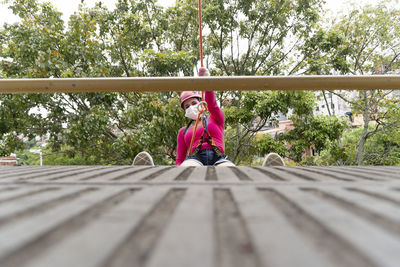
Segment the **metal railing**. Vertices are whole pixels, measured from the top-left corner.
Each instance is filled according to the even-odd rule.
[[[236,90],[340,90],[338,89],[355,90],[394,89],[400,89],[400,75],[373,75],[369,76],[236,76],[220,77],[216,76],[210,77],[146,77],[124,78],[52,78],[30,79],[0,79],[0,93],[55,93],[59,92],[68,93],[91,92],[159,92],[164,91],[207,90],[223,91]]]

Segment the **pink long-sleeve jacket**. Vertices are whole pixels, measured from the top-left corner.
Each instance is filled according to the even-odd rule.
[[[214,91],[206,91],[205,94],[205,100],[207,103],[210,116],[208,119],[208,128],[207,126],[208,133],[222,152],[224,153],[223,145],[224,117],[223,113],[218,106],[216,101]],[[193,126],[188,129],[187,134],[184,134],[185,128],[180,129],[177,139],[177,152],[176,165],[180,165],[185,159],[187,155],[187,151],[191,141],[193,133],[194,128]],[[192,148],[191,148],[190,152],[192,153],[199,143],[200,139],[204,132],[204,127],[198,126]],[[208,143],[204,141],[202,145],[201,150],[208,149],[213,149]]]

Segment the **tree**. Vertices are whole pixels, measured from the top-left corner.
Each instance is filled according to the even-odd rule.
[[[25,1],[15,0],[10,6],[14,13],[21,17],[21,22],[17,25],[6,25],[0,34],[3,45],[0,49],[1,63],[1,71],[4,77],[32,77],[36,78],[51,77],[144,76],[158,76],[186,74],[192,74],[193,64],[193,56],[188,52],[166,50],[165,35],[164,11],[152,1],[119,1],[115,10],[110,11],[98,4],[91,8],[81,5],[79,11],[70,16],[66,30],[60,14],[48,3],[41,4],[34,0]],[[177,132],[184,120],[175,118],[182,113],[174,108],[179,106],[173,99],[177,94],[168,93],[152,94],[85,93],[76,94],[1,95],[1,134],[2,154],[7,154],[23,146],[20,136],[50,135],[50,145],[54,151],[67,148],[70,154],[79,153],[88,159],[92,157],[88,164],[128,164],[140,150],[145,149],[157,155],[167,150],[169,158],[173,161],[177,138],[161,138],[162,133]],[[161,163],[166,162],[165,157],[158,156]],[[37,112],[36,106],[46,112]]]
[[[365,150],[365,154],[364,158],[367,165],[400,165],[400,135],[398,129],[392,128],[387,128],[386,130],[382,130],[371,137],[371,141],[366,144]]]
[[[283,140],[276,139],[269,134],[268,133],[266,134],[262,134],[261,138],[258,139],[256,143],[255,147],[260,156],[262,156],[266,155],[270,153],[276,153],[283,157],[287,156],[288,150],[287,146]]]
[[[398,129],[392,127],[378,132],[372,136],[365,145],[364,158],[364,164],[369,165],[400,165],[400,137]],[[344,132],[341,141],[341,146],[335,146],[332,142],[326,150],[321,152],[321,156],[317,160],[318,164],[323,165],[352,165],[357,164],[356,152],[357,144],[363,131],[363,128],[359,128],[349,129]],[[375,126],[370,124],[369,131],[374,131]]]
[[[282,136],[282,139],[291,144],[289,151],[290,153],[290,157],[297,162],[301,161],[305,150],[308,149],[313,148],[317,151],[322,151],[326,149],[334,143],[339,141],[344,131],[347,127],[346,122],[340,120],[336,117],[330,116],[305,116],[307,117],[292,116],[293,124],[294,128]]]
[[[32,77],[37,78],[47,77],[168,76],[192,75],[199,58],[198,51],[198,29],[195,2],[187,0],[179,0],[174,7],[163,9],[154,1],[139,0],[135,1],[119,0],[114,10],[108,10],[100,2],[90,8],[82,4],[78,11],[70,17],[66,29],[59,13],[48,3],[39,3],[35,0],[13,0],[11,6],[12,10],[22,18],[19,25],[7,25],[0,32],[0,38],[3,44],[0,49],[1,75],[10,78]],[[129,164],[137,152],[145,149],[155,156],[157,164],[171,164],[176,157],[176,133],[186,123],[175,93],[103,93],[16,95],[2,95],[0,113],[6,114],[15,109],[17,117],[2,117],[1,143],[5,149],[1,152],[5,154],[22,145],[17,136],[24,135],[50,135],[50,149],[85,159],[87,164]],[[320,0],[270,1],[253,0],[249,1],[205,0],[203,8],[205,32],[205,52],[207,65],[213,75],[261,75],[290,74],[299,72],[299,67],[311,54],[294,62],[289,55],[308,46],[307,40],[318,17]],[[309,92],[249,92],[237,91],[217,94],[226,114],[227,135],[226,149],[230,157],[238,163],[257,152],[255,138],[257,132],[276,117],[279,112],[286,114],[291,110],[300,116],[312,116],[314,96]],[[46,111],[37,113],[36,107]],[[247,48],[241,53],[243,45]]]
[[[400,65],[400,29],[399,25],[400,19],[400,11],[387,6],[388,1],[382,1],[378,6],[374,7],[368,5],[360,9],[355,9],[347,15],[342,16],[338,21],[333,23],[332,27],[324,35],[323,31],[318,32],[320,39],[320,45],[327,44],[326,40],[332,40],[327,47],[325,56],[320,57],[317,62],[313,61],[311,65],[326,64],[325,69],[337,71],[343,74],[363,75],[372,74],[388,74],[399,69]],[[356,156],[358,165],[362,165],[364,161],[364,156],[365,144],[368,139],[380,131],[384,131],[391,127],[399,127],[398,119],[393,116],[391,107],[398,104],[400,99],[392,91],[376,90],[369,91],[365,90],[357,93],[351,93],[333,92],[351,105],[354,114],[361,114],[363,118],[363,130],[357,145]],[[370,130],[370,124],[372,121],[375,125],[374,129]]]
[[[287,92],[281,91],[265,91],[263,92],[242,92],[235,98],[231,100],[231,104],[226,106],[224,110],[226,118],[226,124],[230,126],[227,129],[227,136],[230,138],[226,140],[226,149],[228,154],[234,162],[238,164],[246,157],[254,146],[253,141],[259,131],[265,126],[268,121],[276,121],[279,112],[286,114],[291,110],[294,114],[306,116],[312,116],[312,112],[314,105],[314,95],[310,92],[298,92],[291,91]]]
[[[298,62],[290,60],[289,55],[303,46],[311,28],[318,19],[318,12],[322,1],[270,1],[260,0],[242,1],[210,0],[203,3],[204,28],[208,33],[205,37],[205,51],[206,59],[213,75],[275,75],[293,72]],[[221,103],[225,99],[233,99],[225,109],[227,126],[227,136],[232,140],[227,140],[227,151],[235,163],[239,163],[252,146],[256,133],[260,130],[280,112],[286,114],[291,108],[297,111],[311,114],[309,109],[313,103],[311,94],[300,92],[249,92],[238,91],[220,94]],[[298,110],[301,105],[305,110]]]

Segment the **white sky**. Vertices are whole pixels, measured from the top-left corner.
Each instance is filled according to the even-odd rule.
[[[335,15],[342,11],[346,11],[350,9],[350,5],[349,2],[355,2],[359,5],[366,4],[366,3],[375,4],[380,1],[374,0],[326,0],[325,9],[330,11],[328,14]],[[78,9],[78,6],[81,2],[81,0],[47,0],[47,2],[51,2],[59,11],[63,13],[63,17],[64,21],[68,21],[68,17],[75,11]],[[1,0],[0,1],[0,27],[6,22],[11,24],[19,20],[13,15],[10,9],[7,8],[8,5],[4,5]],[[114,9],[116,0],[102,0],[100,1],[110,9]],[[164,6],[172,6],[175,2],[175,0],[158,0],[159,3]],[[83,0],[88,7],[93,6],[95,2],[100,0]],[[398,0],[392,0],[393,4],[398,8],[400,8],[400,4]],[[41,0],[39,1],[43,2],[46,0]]]

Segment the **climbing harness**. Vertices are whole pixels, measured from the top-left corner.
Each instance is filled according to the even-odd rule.
[[[189,156],[190,155],[190,151],[193,145],[194,140],[197,129],[201,116],[203,115],[205,118],[206,120],[206,116],[205,112],[209,111],[208,110],[207,108],[207,104],[205,101],[201,101],[198,106],[199,113],[196,120],[195,125],[192,136],[189,148],[188,149],[187,155]],[[204,113],[204,116],[203,114]]]
[[[204,142],[208,143],[211,146],[217,157],[225,157],[227,156],[223,153],[209,134],[208,129],[208,120],[207,118],[209,114],[207,107],[207,103],[203,101],[198,104],[199,113],[194,129],[192,136],[191,142],[189,147],[187,156],[191,157],[190,156],[198,158],[197,154],[199,153]],[[204,131],[203,132],[202,136],[201,136],[198,144],[191,154],[190,152],[191,148],[193,147],[194,138],[197,130],[198,124],[200,120],[203,122]],[[191,122],[190,124],[187,126],[190,126]]]

